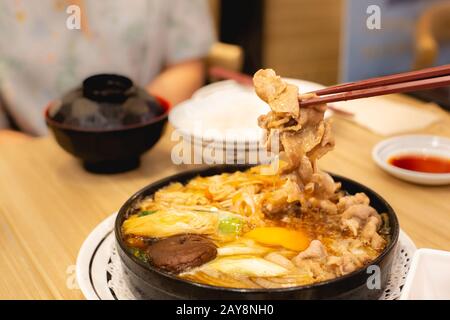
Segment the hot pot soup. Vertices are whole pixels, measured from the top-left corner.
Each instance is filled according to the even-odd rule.
[[[277,134],[279,145],[277,163],[256,166],[244,171],[194,178],[185,184],[172,183],[136,204],[133,211],[122,224],[122,235],[124,243],[137,258],[161,270],[190,281],[216,286],[234,288],[285,288],[311,284],[339,277],[364,267],[379,256],[389,242],[390,227],[387,214],[375,211],[365,193],[348,194],[328,173],[320,170],[317,164],[319,158],[334,147],[334,140],[331,133],[331,124],[323,118],[326,106],[299,108],[297,87],[285,83],[271,69],[257,71],[254,78],[255,89],[259,97],[269,104],[271,111],[259,119],[260,126],[266,130],[269,142]],[[309,99],[312,95],[303,95],[299,99]]]

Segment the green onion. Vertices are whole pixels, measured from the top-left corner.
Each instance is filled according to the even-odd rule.
[[[136,216],[140,217],[145,216],[156,213],[158,211],[156,210],[144,210],[146,211],[142,211]]]
[[[133,248],[132,251],[133,255],[140,260],[146,263],[148,262],[148,259],[146,253],[142,250],[135,248]]]
[[[242,228],[243,220],[236,217],[229,217],[224,219],[219,222],[219,230],[221,233],[230,234],[239,234]]]

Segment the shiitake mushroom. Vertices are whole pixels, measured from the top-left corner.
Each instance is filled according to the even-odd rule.
[[[166,271],[177,274],[201,265],[214,259],[217,255],[217,247],[212,241],[200,235],[190,234],[183,234],[181,235],[175,235],[158,241],[149,246],[146,250],[146,252],[148,259],[152,265]]]

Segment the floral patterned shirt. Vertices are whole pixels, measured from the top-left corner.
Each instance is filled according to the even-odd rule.
[[[48,103],[80,83],[87,76],[97,73],[119,73],[130,77],[137,85],[145,86],[167,65],[205,56],[214,40],[213,30],[206,0],[80,0],[76,1],[58,0],[25,1],[15,0],[1,0],[0,5],[0,128],[7,126],[6,113],[10,116],[21,130],[36,135],[41,135],[47,133],[43,117],[43,110]],[[78,4],[81,12],[81,29],[69,29],[65,23],[72,13],[65,12],[70,4]]]

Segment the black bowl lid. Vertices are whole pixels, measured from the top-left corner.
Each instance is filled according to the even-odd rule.
[[[60,99],[56,101],[49,107],[48,114],[51,120],[74,129],[101,130],[111,130],[148,123],[166,113],[168,108],[161,100],[147,93],[145,89],[135,86],[131,80],[124,76],[112,74],[98,74],[90,77],[84,80],[81,87],[71,90]]]
[[[90,99],[94,101],[100,102],[123,103],[128,97],[130,89],[134,86],[132,80],[124,76],[113,74],[97,74],[99,75],[94,75],[87,78],[83,81],[82,86],[83,96]]]

